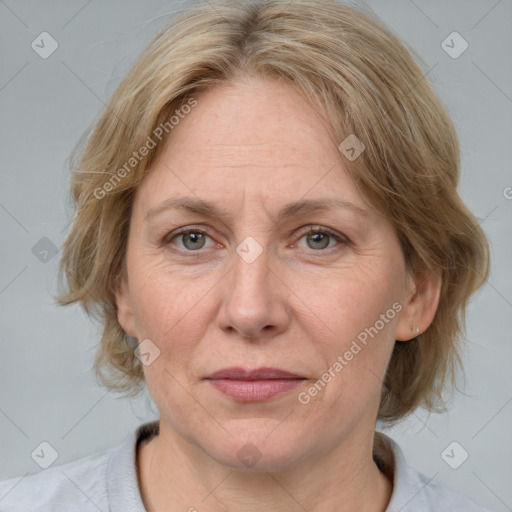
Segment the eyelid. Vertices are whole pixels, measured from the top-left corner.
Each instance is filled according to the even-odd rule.
[[[183,234],[190,233],[190,232],[203,234],[207,236],[213,240],[213,238],[208,231],[203,227],[197,227],[193,225],[187,225],[167,233],[161,238],[161,243],[164,245],[168,244],[175,238]]]
[[[328,249],[315,251],[312,252],[322,253],[322,252],[326,253],[339,247],[339,245],[349,245],[353,242],[345,235],[325,226],[321,225],[310,225],[302,229],[299,233],[298,240],[302,239],[305,235],[312,234],[325,234],[332,237],[338,242],[337,245]]]
[[[337,245],[327,249],[315,251],[312,252],[325,253],[335,249],[341,244],[347,245],[351,244],[350,239],[345,235],[325,226],[321,225],[310,224],[299,229],[298,234],[293,237],[297,240],[291,245],[294,245],[307,234],[325,234],[335,239],[338,243]],[[169,245],[173,239],[178,237],[181,235],[192,232],[202,234],[208,237],[216,244],[221,244],[217,242],[204,226],[187,225],[165,234],[161,239],[161,245]],[[190,253],[198,253],[205,252],[200,249],[196,251],[191,250],[187,251],[178,247],[178,250]],[[207,227],[211,230],[210,226]]]
[[[321,225],[317,225],[313,224],[307,226],[300,231],[301,236],[305,234],[312,233],[318,233],[316,232],[322,233],[329,234],[335,237],[346,240],[348,242],[348,238],[344,235],[328,227]]]

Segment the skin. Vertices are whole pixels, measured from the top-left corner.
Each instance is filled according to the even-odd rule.
[[[439,298],[439,284],[434,278],[408,274],[396,234],[390,223],[368,205],[346,172],[344,157],[320,112],[292,87],[268,78],[245,76],[197,96],[198,106],[176,126],[159,159],[138,188],[134,201],[126,259],[126,273],[117,292],[118,320],[127,333],[141,340],[149,339],[160,349],[160,355],[144,369],[147,385],[160,414],[160,435],[141,445],[138,455],[141,494],[147,510],[252,511],[385,511],[392,492],[392,482],[379,471],[371,456],[382,381],[395,341],[414,338],[417,325],[423,333],[433,319]],[[250,368],[277,367],[307,378],[295,389],[261,402],[243,403],[222,394],[204,379],[209,373],[231,366]],[[307,405],[299,402],[298,395],[317,381],[349,347],[358,334],[374,324],[396,302],[403,307]],[[300,214],[279,221],[277,213],[285,204],[304,199],[341,199],[364,211],[347,208]],[[228,212],[223,219],[172,208],[148,216],[148,212],[167,200],[184,196],[209,201]],[[263,252],[249,264],[235,250],[248,237],[254,237]],[[250,468],[236,454],[250,441],[262,457]],[[173,233],[183,226],[208,232],[203,244]],[[328,228],[341,236],[340,241],[328,235],[312,237],[302,231],[310,226]]]

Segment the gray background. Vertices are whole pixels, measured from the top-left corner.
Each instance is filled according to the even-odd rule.
[[[169,14],[185,4],[167,1],[0,1],[0,93],[2,169],[0,195],[1,257],[0,278],[1,352],[0,391],[0,479],[39,471],[30,454],[43,441],[49,442],[59,454],[57,465],[118,444],[136,425],[156,417],[156,409],[147,395],[130,403],[99,387],[90,368],[101,330],[75,306],[60,308],[54,305],[58,254],[42,262],[32,249],[45,236],[58,248],[64,239],[70,217],[67,158],[82,132],[96,119],[105,102],[148,41],[168,20]],[[388,0],[365,3],[422,58],[425,71],[448,107],[458,130],[462,148],[461,196],[481,222],[492,244],[492,273],[489,283],[475,296],[469,308],[466,350],[464,354],[467,378],[463,393],[454,393],[448,414],[432,415],[419,410],[405,422],[387,432],[401,444],[410,465],[494,511],[512,510],[512,444],[510,435],[512,411],[511,338],[508,322],[512,315],[512,221],[512,127],[512,0],[451,1]],[[48,59],[42,59],[30,46],[42,31],[50,33],[60,46]],[[444,51],[440,43],[453,31],[458,31],[470,46],[455,60]],[[450,468],[440,454],[454,440],[470,455],[458,469]],[[463,453],[456,447],[455,459]]]

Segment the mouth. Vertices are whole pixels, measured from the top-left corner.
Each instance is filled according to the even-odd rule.
[[[245,402],[256,402],[268,400],[273,397],[291,390],[308,379],[300,375],[276,368],[260,368],[252,370],[236,367],[231,367],[215,372],[205,378],[215,389],[232,398],[238,401]]]

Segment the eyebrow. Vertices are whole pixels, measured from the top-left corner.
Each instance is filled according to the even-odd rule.
[[[279,210],[277,218],[278,221],[286,220],[299,215],[304,215],[336,209],[348,209],[359,215],[366,216],[369,212],[348,201],[331,198],[323,199],[309,199],[301,200],[286,204]],[[164,211],[175,209],[182,210],[212,218],[228,219],[234,217],[229,212],[208,201],[191,197],[180,197],[167,199],[147,212],[144,218],[145,221]]]

